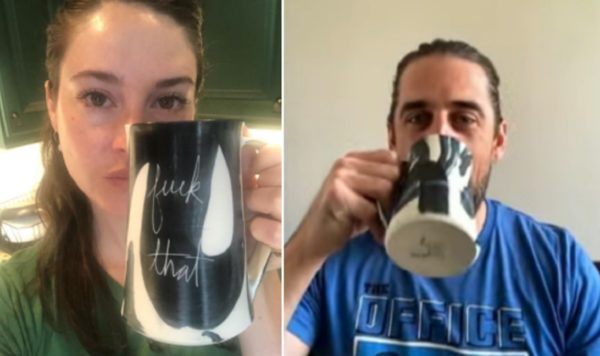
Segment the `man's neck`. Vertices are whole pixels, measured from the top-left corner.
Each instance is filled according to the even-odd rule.
[[[487,201],[484,199],[479,206],[479,207],[475,215],[476,231],[478,237],[482,230],[486,220],[487,214]]]

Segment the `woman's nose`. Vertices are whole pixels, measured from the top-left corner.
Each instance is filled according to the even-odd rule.
[[[143,111],[130,111],[128,114],[124,115],[122,120],[118,120],[115,124],[114,130],[113,149],[126,152],[128,145],[128,139],[129,127],[134,124],[144,122],[144,118]]]
[[[114,134],[113,142],[112,146],[114,150],[125,152],[127,152],[127,147],[128,143],[127,136],[127,127],[130,125],[120,125],[119,127],[115,127]]]

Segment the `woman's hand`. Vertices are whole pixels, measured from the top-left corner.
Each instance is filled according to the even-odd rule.
[[[281,183],[281,147],[277,145],[265,145],[259,146],[247,144],[242,151],[242,161],[246,207],[250,212],[248,227],[250,235],[256,240],[270,247],[277,254],[270,257],[267,270],[278,269],[282,265],[279,256],[281,252],[281,198],[282,194]],[[240,342],[243,355],[280,355],[281,345],[281,281],[279,275],[273,271],[265,274],[253,303],[254,311],[254,320],[252,324],[245,332],[240,335]]]
[[[281,161],[281,146],[269,144],[258,146],[251,143],[245,146],[242,152],[242,161],[246,207],[249,211],[248,231],[255,240],[268,246],[276,253],[271,256],[267,270],[280,268],[281,264],[279,256],[282,248],[281,231],[281,198],[282,194],[281,181],[282,168]]]

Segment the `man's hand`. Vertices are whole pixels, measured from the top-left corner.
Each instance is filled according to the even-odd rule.
[[[284,316],[286,325],[308,285],[327,257],[344,246],[351,237],[362,230],[370,229],[379,240],[383,238],[384,230],[378,217],[377,201],[386,207],[393,188],[399,177],[400,171],[396,153],[389,150],[376,150],[350,153],[336,161],[307,214],[285,248]]]
[[[388,150],[377,150],[349,153],[336,161],[321,189],[299,229],[305,229],[311,233],[305,237],[310,240],[310,250],[317,255],[325,257],[343,247],[349,238],[369,228],[380,241],[383,237],[384,230],[378,215],[377,201],[386,206],[394,185],[399,177],[399,166],[395,152]]]

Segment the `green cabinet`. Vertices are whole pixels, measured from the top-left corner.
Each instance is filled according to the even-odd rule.
[[[281,96],[281,0],[203,0],[205,52],[206,56],[205,87],[198,106],[198,117],[203,118],[239,118],[254,126],[280,126]]]
[[[0,146],[5,148],[12,147],[38,140],[40,130],[46,118],[43,84],[46,77],[44,65],[45,49],[45,28],[56,8],[57,1],[33,0],[3,0],[0,5]]]
[[[204,11],[204,32],[206,63],[204,90],[198,105],[198,118],[230,118],[243,119],[252,126],[275,127],[280,125],[281,74],[281,0],[201,0]],[[0,5],[0,148],[9,148],[39,140],[41,127],[47,121],[43,86],[46,76],[44,64],[45,52],[45,29],[61,0],[1,0]]]

